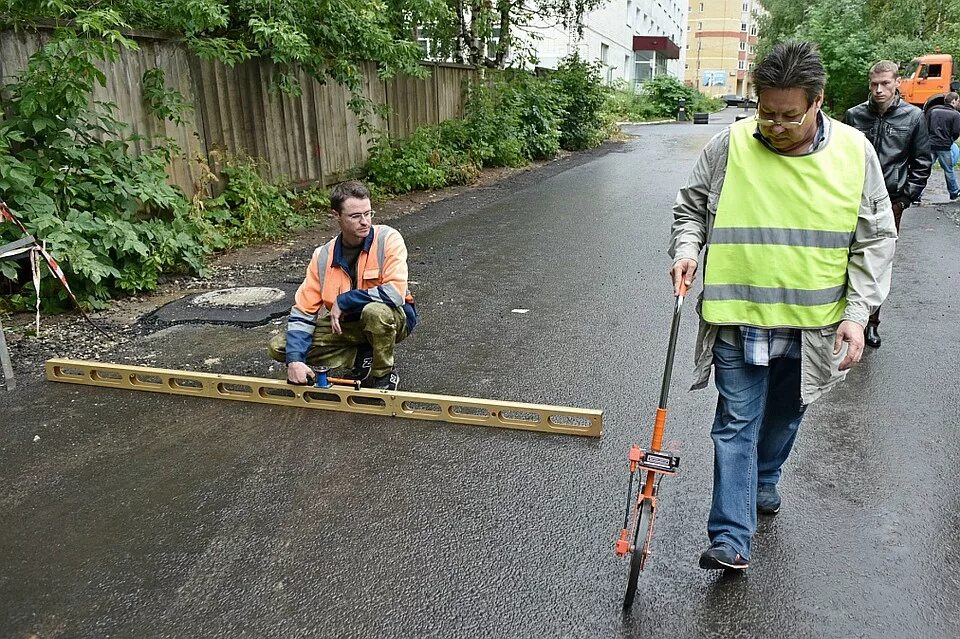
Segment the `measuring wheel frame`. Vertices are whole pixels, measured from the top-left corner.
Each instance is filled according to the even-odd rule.
[[[636,595],[640,573],[644,570],[650,553],[657,507],[657,495],[660,481],[664,475],[673,475],[679,470],[680,458],[672,452],[663,449],[663,444],[667,413],[667,404],[683,301],[688,289],[682,281],[675,305],[671,326],[659,402],[656,412],[650,448],[645,450],[636,445],[632,445],[628,455],[629,467],[626,508],[620,535],[615,545],[615,553],[621,557],[630,555],[628,579],[623,602],[623,610],[628,610],[632,605]],[[632,493],[637,473],[644,473],[638,480],[639,484],[635,504]]]

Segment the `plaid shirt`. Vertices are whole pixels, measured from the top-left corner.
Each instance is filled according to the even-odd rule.
[[[753,365],[768,366],[771,359],[782,357],[787,358],[801,358],[801,329],[778,328],[767,329],[741,325],[740,330],[743,342],[744,362]]]

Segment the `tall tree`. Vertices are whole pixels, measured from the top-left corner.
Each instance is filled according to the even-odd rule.
[[[472,65],[502,68],[513,62],[533,62],[535,41],[540,37],[537,28],[543,26],[557,26],[574,31],[578,37],[582,32],[583,20],[586,13],[604,4],[607,0],[446,0],[453,21],[446,24],[435,23],[426,26],[425,31],[437,44],[439,55]]]
[[[807,8],[805,20],[796,33],[800,38],[814,42],[819,46],[828,76],[825,104],[828,109],[838,114],[865,99],[868,91],[867,71],[873,60],[873,45],[868,32],[864,14],[863,0],[817,0]]]

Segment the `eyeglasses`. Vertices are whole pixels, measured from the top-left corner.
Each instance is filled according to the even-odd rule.
[[[809,113],[809,108],[803,115],[799,121],[783,121],[766,119],[759,117],[759,112],[761,108],[760,104],[758,104],[756,120],[758,124],[765,126],[780,126],[785,129],[790,129],[797,128],[803,125],[807,114]]]
[[[345,216],[349,221],[354,222],[358,222],[363,219],[371,220],[375,214],[375,210],[369,210],[369,211],[350,214]]]

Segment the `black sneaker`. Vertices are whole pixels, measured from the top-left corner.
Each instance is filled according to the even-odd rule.
[[[395,391],[398,387],[400,379],[398,374],[392,370],[389,374],[378,377],[371,377],[363,382],[363,388],[371,389]]]
[[[749,561],[743,558],[727,544],[717,544],[709,548],[701,554],[699,561],[699,567],[702,569],[720,570],[725,569],[742,570],[749,567]]]
[[[772,515],[779,512],[781,505],[781,498],[775,484],[759,484],[758,489],[756,503],[758,513],[766,515]]]
[[[368,345],[358,346],[353,367],[352,377],[357,380],[364,380],[368,378],[371,372],[372,366],[372,348]]]
[[[959,196],[960,198],[960,192],[957,192],[959,193],[949,195],[949,200],[952,201],[956,200]]]
[[[877,325],[873,324],[868,324],[865,333],[865,343],[872,348],[876,348],[880,347],[882,341],[878,331]]]

